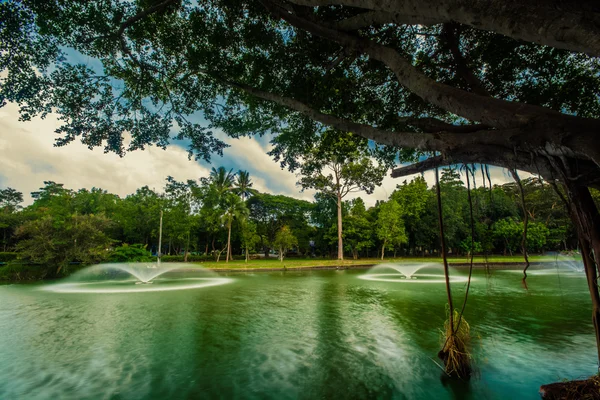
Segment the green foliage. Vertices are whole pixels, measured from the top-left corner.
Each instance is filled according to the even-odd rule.
[[[0,263],[6,263],[17,259],[18,253],[14,252],[0,252]]]
[[[279,256],[281,262],[283,259],[288,250],[294,246],[297,246],[298,241],[291,231],[288,226],[283,226],[277,233],[274,240],[273,245],[279,249]]]
[[[286,224],[300,238],[299,245],[306,250],[308,247],[308,241],[313,231],[307,222],[312,214],[313,204],[307,201],[281,195],[274,195],[266,193],[258,193],[246,201],[249,212],[249,217],[256,225],[256,233],[260,238],[260,246],[267,254],[273,244],[277,232]]]
[[[471,242],[471,238],[468,238],[463,240],[460,244],[460,248],[464,253],[468,255],[475,254],[480,254],[483,252],[483,248],[480,242]]]
[[[66,273],[71,262],[80,262],[84,264],[96,263],[106,259],[109,255],[109,247],[113,241],[105,234],[111,222],[105,216],[85,215],[73,215],[63,220],[50,215],[46,215],[41,218],[26,222],[18,228],[17,233],[21,238],[17,246],[20,259],[26,262],[41,264],[40,268],[46,269],[49,276],[57,276]]]
[[[121,246],[119,246],[113,249],[108,257],[107,261],[112,262],[147,262],[154,261],[157,259],[147,250],[145,245],[137,244],[130,245],[124,244]]]
[[[0,189],[0,228],[2,232],[2,236],[0,238],[2,247],[0,249],[5,252],[10,249],[14,248],[15,241],[14,234],[16,227],[22,222],[22,214],[18,213],[21,208],[20,204],[23,200],[23,194],[9,187],[5,189]]]
[[[377,237],[383,242],[382,247],[382,260],[383,258],[386,247],[389,249],[394,249],[394,247],[406,242],[407,238],[403,221],[402,219],[403,211],[400,205],[395,200],[392,199],[380,205],[380,208],[377,221]]]
[[[19,204],[23,202],[23,193],[19,192],[12,188],[9,187],[4,189],[0,189],[0,209],[7,210],[13,212],[20,208]]]
[[[314,189],[325,194],[341,199],[351,192],[362,191],[372,193],[375,187],[380,185],[386,171],[393,162],[383,157],[379,157],[382,164],[376,165],[374,159],[379,153],[368,146],[368,141],[352,134],[333,130],[327,130],[319,136],[318,140],[300,148],[292,147],[285,141],[288,136],[282,135],[274,139],[275,148],[270,152],[283,166],[287,165],[291,171],[300,170],[300,179],[299,183],[303,189]],[[294,162],[299,157],[303,157],[303,162],[300,166]]]
[[[261,240],[260,236],[257,234],[256,230],[257,228],[255,223],[245,218],[240,221],[240,240],[242,248],[246,251],[246,257],[248,257],[250,252],[255,250],[255,246],[259,244]]]
[[[363,201],[360,197],[350,201],[349,212],[344,217],[344,244],[352,253],[354,259],[358,258],[360,252],[373,245],[373,222],[370,220]]]
[[[301,100],[317,109],[352,120],[391,130],[416,130],[409,119],[397,116],[429,116],[454,121],[457,117],[415,95],[397,81],[393,71],[365,56],[340,54],[340,46],[324,37],[314,36],[272,17],[260,3],[213,0],[199,4],[175,2],[122,30],[123,38],[116,34],[121,23],[144,11],[150,1],[84,2],[69,0],[59,2],[10,0],[0,3],[0,47],[6,50],[0,58],[3,73],[8,74],[0,89],[0,99],[20,104],[24,120],[56,108],[61,112],[64,125],[59,128],[62,145],[79,137],[89,146],[105,146],[106,150],[118,153],[141,148],[150,143],[165,146],[171,139],[171,128],[178,128],[176,138],[189,141],[192,154],[207,158],[211,151],[221,152],[225,146],[209,129],[188,121],[187,116],[201,110],[212,127],[219,127],[232,136],[273,132],[298,136],[291,141],[297,146],[311,141],[323,129],[320,125],[280,106],[265,102],[229,87],[224,82],[234,81]],[[496,98],[520,101],[583,116],[597,116],[599,112],[600,65],[595,58],[525,42],[467,26],[460,26],[460,46],[465,58],[486,91]],[[357,32],[406,56],[421,74],[458,89],[470,89],[459,73],[438,24],[421,24],[418,29],[408,25],[381,24]],[[329,25],[361,12],[359,8],[322,6],[312,16]],[[69,47],[102,63],[101,71],[69,63],[64,50]],[[126,131],[133,136],[132,142],[126,149],[122,137]],[[412,156],[412,152],[404,150],[403,159]]]
[[[5,228],[7,248],[16,252],[20,263],[34,263],[34,268],[11,269],[10,277],[24,279],[54,276],[59,269],[61,274],[74,268],[72,262],[92,263],[108,259],[117,262],[152,260],[150,253],[157,250],[160,211],[163,210],[163,261],[184,261],[187,249],[189,261],[210,261],[227,248],[228,234],[231,226],[230,248],[236,255],[279,248],[282,230],[297,239],[280,251],[283,256],[291,248],[304,255],[315,253],[326,257],[335,254],[337,238],[337,200],[318,192],[313,203],[286,196],[255,192],[244,202],[235,182],[240,173],[232,176],[225,185],[218,184],[230,173],[217,167],[211,176],[196,181],[179,182],[170,177],[166,181],[163,193],[143,187],[124,199],[98,188],[72,190],[50,180],[36,193],[34,204],[20,209],[18,191],[0,212],[0,229]],[[434,188],[428,188],[423,177],[398,185],[388,200],[367,208],[361,198],[342,202],[344,250],[354,258],[373,257],[377,249],[401,250],[403,256],[436,255],[439,250],[439,242]],[[475,225],[475,254],[520,253],[523,228],[523,217],[514,183],[491,188],[478,186],[472,190]],[[566,211],[558,195],[543,181],[525,179],[524,184],[529,222],[527,245],[529,253],[577,248],[577,241]],[[449,171],[442,174],[441,184],[446,223],[456,225],[449,228],[448,242],[454,256],[461,257],[470,251],[471,237],[466,189],[456,172]]]
[[[493,227],[494,236],[504,244],[506,250],[512,253],[521,249],[521,245],[524,228],[524,222],[508,218],[496,222]],[[547,239],[550,233],[549,229],[544,224],[533,222],[529,222],[527,232],[527,239],[526,243],[528,252],[539,252],[543,250],[547,242]]]
[[[203,255],[191,254],[193,255],[188,255],[187,260],[189,262],[201,262],[214,261],[214,257],[210,255]],[[161,257],[161,262],[185,262],[185,255],[165,255]]]

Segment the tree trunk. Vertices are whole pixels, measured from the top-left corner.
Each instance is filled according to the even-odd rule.
[[[384,259],[385,249],[386,242],[385,239],[382,246],[381,255],[381,260],[383,260]]]
[[[581,239],[580,244],[582,252],[582,256],[589,290],[592,298],[592,319],[595,331],[597,351],[598,355],[598,368],[600,372],[600,296],[598,290],[598,275],[595,267],[594,266],[594,262],[591,257],[591,251],[588,243]]]
[[[598,290],[598,258],[600,254],[600,215],[588,189],[584,187],[577,186],[573,183],[567,180],[567,192],[570,200],[571,212],[571,217],[574,223],[580,238],[580,243],[588,285],[592,301],[592,319],[595,330],[598,359],[598,366],[600,370],[600,294]]]
[[[338,254],[337,259],[339,260],[343,260],[343,249],[342,228],[343,230],[342,223],[342,199],[340,194],[338,192],[337,199],[337,219],[338,241]]]
[[[189,245],[190,239],[190,233],[188,230],[188,233],[186,245],[185,249],[184,262],[187,262],[188,260]]]
[[[281,246],[279,249],[279,257],[281,263],[283,260],[283,250]]]
[[[248,246],[246,246],[245,251],[245,262],[248,263],[249,257],[249,253]]]
[[[231,220],[228,225],[228,232],[227,249],[226,262],[229,262],[231,254],[230,240],[231,238],[231,229],[232,225]]]

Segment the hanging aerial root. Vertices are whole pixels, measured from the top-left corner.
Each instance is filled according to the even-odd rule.
[[[464,317],[460,318],[457,310],[453,310],[453,318],[450,318],[450,312],[448,308],[447,313],[448,317],[444,324],[443,341],[443,345],[442,350],[438,353],[438,357],[444,362],[445,371],[448,376],[466,380],[470,378],[472,373],[471,360],[471,355],[469,351],[471,342],[470,325],[465,321]],[[450,320],[454,321],[454,326],[451,325]]]
[[[522,210],[524,215],[524,227],[522,237],[522,244],[521,242],[523,257],[524,255],[525,266],[523,270],[523,284],[527,290],[526,278],[527,280],[527,271],[530,265],[527,252],[527,243],[528,217],[528,213],[526,205],[525,198],[524,189],[521,181],[516,169],[511,169],[509,170],[513,177],[516,183],[519,190]]]

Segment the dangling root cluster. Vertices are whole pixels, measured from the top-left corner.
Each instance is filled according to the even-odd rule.
[[[444,362],[445,371],[448,376],[463,379],[469,379],[472,373],[471,362],[471,356],[469,352],[470,342],[471,344],[470,328],[469,324],[465,321],[464,317],[461,317],[457,310],[454,310],[452,318],[454,327],[451,327],[449,318],[444,322],[443,343],[443,349],[438,353],[438,357]]]

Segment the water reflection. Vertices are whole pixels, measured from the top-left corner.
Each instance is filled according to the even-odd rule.
[[[231,284],[200,290],[129,294],[66,294],[43,292],[30,285],[0,286],[0,398],[59,399],[134,398],[144,399],[233,398],[263,399],[312,398],[525,398],[538,399],[537,389],[541,384],[564,378],[575,378],[595,371],[593,328],[589,316],[590,305],[585,279],[559,279],[556,275],[529,276],[529,293],[522,292],[519,275],[494,270],[487,278],[484,271],[477,271],[465,314],[476,336],[474,354],[480,377],[466,384],[442,382],[440,369],[430,360],[440,348],[439,330],[445,317],[445,293],[443,285],[410,285],[358,279],[365,271],[323,271],[237,275]],[[464,295],[464,283],[452,285],[457,302]]]

